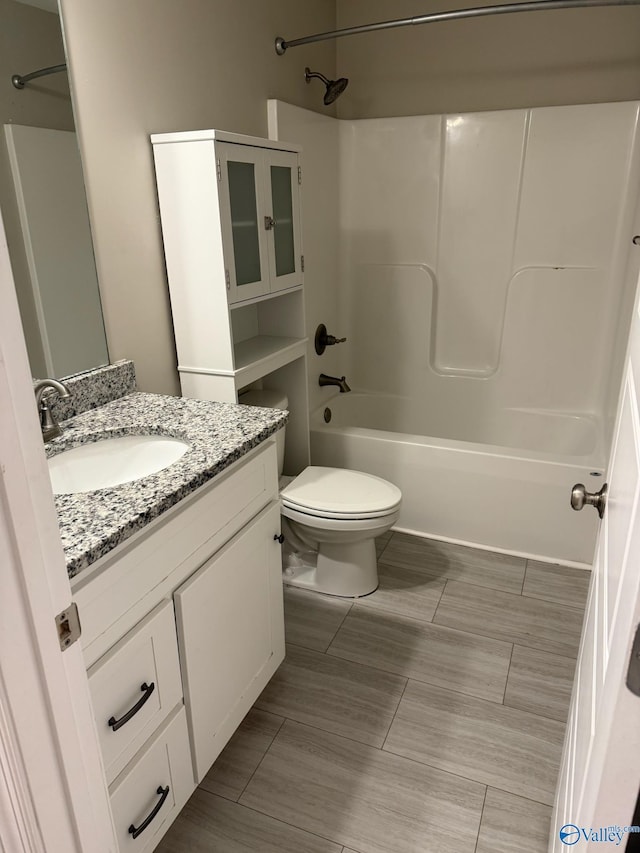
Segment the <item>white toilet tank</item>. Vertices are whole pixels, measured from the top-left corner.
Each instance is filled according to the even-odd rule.
[[[238,400],[240,404],[284,410],[288,409],[288,398],[283,392],[275,390],[264,389],[249,391],[241,395]],[[281,477],[283,473],[286,426],[275,433],[276,442],[277,458],[278,470],[278,476]]]

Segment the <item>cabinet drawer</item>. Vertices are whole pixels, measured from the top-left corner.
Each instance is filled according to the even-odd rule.
[[[88,670],[89,683],[108,784],[112,781],[181,699],[182,691],[173,605],[171,601],[165,601],[157,607]]]
[[[194,787],[184,706],[180,706],[145,748],[117,778],[109,789],[113,816],[120,853],[131,851],[138,853],[151,850],[156,846],[190,796]],[[135,828],[137,838],[132,834]]]
[[[280,505],[274,502],[175,592],[176,615],[187,713],[197,782],[201,780],[284,658],[284,630],[281,549],[274,537],[280,530]]]

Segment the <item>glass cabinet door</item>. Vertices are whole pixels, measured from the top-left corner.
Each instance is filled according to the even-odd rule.
[[[299,212],[298,159],[295,153],[270,150],[265,150],[266,164],[267,201],[271,208],[271,228],[272,238],[267,245],[269,256],[271,279],[271,292],[302,284],[301,251],[299,228]]]
[[[215,143],[220,190],[221,223],[225,248],[225,269],[230,302],[246,300],[269,292],[269,268],[265,224],[263,217],[263,152],[259,149],[228,143]]]

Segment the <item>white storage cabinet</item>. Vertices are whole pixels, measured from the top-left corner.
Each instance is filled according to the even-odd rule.
[[[215,141],[217,187],[228,302],[235,303],[298,286],[303,283],[300,231],[300,210],[297,153],[235,142]],[[191,215],[207,216],[207,205],[198,210],[193,207]],[[184,157],[191,156],[189,150],[182,147],[172,154]],[[157,148],[159,165],[167,148]]]
[[[238,395],[247,387],[266,387],[285,392],[289,400],[290,417],[287,439],[286,473],[297,474],[309,464],[309,426],[306,361],[307,345],[303,283],[304,256],[301,241],[300,180],[300,150],[295,145],[215,130],[152,134],[159,207],[182,394],[196,399],[242,402]]]

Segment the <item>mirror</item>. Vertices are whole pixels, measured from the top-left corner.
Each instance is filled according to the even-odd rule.
[[[66,71],[35,79],[18,90],[11,83],[12,74],[24,75],[47,66],[66,62],[55,0],[0,0],[0,124],[0,200],[32,376],[60,378],[109,363],[80,159],[77,145],[70,93]]]

